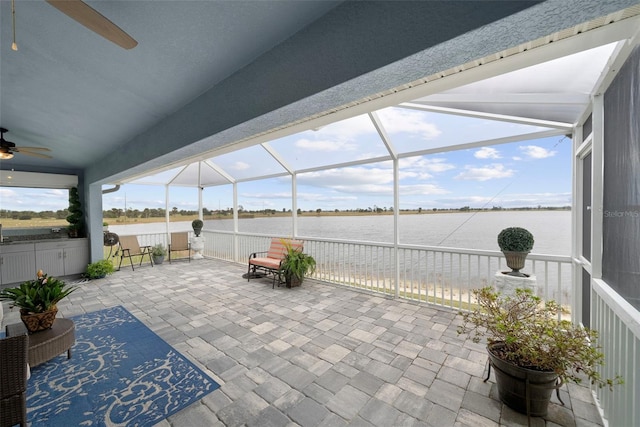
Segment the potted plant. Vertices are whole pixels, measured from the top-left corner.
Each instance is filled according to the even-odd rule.
[[[585,379],[600,387],[623,383],[620,375],[612,379],[603,379],[597,370],[598,365],[604,365],[604,356],[596,342],[598,332],[561,319],[562,307],[554,301],[543,302],[529,289],[517,288],[514,295],[504,295],[489,287],[472,290],[478,304],[470,311],[461,313],[464,322],[458,328],[458,334],[469,334],[474,342],[479,342],[482,337],[486,337],[490,368],[494,368],[498,393],[502,401],[514,410],[534,416],[544,416],[553,390],[570,381],[578,383]]]
[[[316,261],[312,256],[304,253],[300,247],[293,247],[289,241],[283,241],[286,250],[286,254],[280,265],[280,272],[284,278],[287,287],[296,287],[301,285],[305,276],[315,273]]]
[[[200,236],[201,231],[203,227],[203,221],[199,219],[194,219],[192,222],[192,227],[194,231],[195,236],[198,237]]]
[[[106,277],[108,274],[112,274],[115,270],[115,269],[112,263],[109,259],[104,259],[88,264],[86,271],[86,276],[90,279],[98,279]]]
[[[8,300],[12,301],[12,306],[20,307],[21,319],[30,332],[34,332],[50,328],[54,323],[57,312],[57,303],[77,289],[74,287],[70,287],[64,282],[58,279],[48,276],[39,269],[36,279],[24,282],[19,287],[13,288],[7,288],[0,291],[0,300]]]
[[[68,210],[69,214],[66,218],[67,222],[69,223],[68,230],[69,237],[81,237],[83,230],[83,214],[82,210],[78,191],[76,187],[72,187],[69,191],[69,205]]]
[[[507,262],[507,266],[513,270],[504,274],[520,277],[528,277],[519,271],[524,268],[526,257],[533,247],[534,241],[533,235],[526,229],[519,227],[510,227],[504,229],[499,233],[497,241],[499,246],[505,257]]]
[[[162,264],[167,253],[167,252],[165,248],[162,244],[157,244],[152,247],[151,252],[154,265],[155,264]]]

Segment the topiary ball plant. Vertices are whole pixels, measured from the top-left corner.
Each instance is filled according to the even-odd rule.
[[[503,229],[499,234],[497,241],[502,252],[529,252],[532,250],[534,243],[533,235],[526,229],[519,227],[511,227]]]
[[[199,236],[203,227],[203,221],[199,219],[194,219],[192,222],[192,227],[194,231],[196,237],[200,237]]]
[[[525,267],[525,262],[527,255],[533,247],[534,241],[533,235],[526,229],[519,227],[509,227],[501,231],[498,236],[498,244],[506,259],[507,266],[513,270],[504,274],[519,277],[529,277],[525,274],[519,271]]]

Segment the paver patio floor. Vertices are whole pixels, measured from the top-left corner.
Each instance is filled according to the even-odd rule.
[[[211,375],[222,386],[198,402],[163,421],[158,426],[194,427],[201,426],[381,426],[527,426],[527,417],[511,410],[498,401],[493,375],[485,384],[487,356],[483,345],[475,344],[456,333],[459,318],[455,311],[354,290],[307,279],[301,288],[272,288],[270,279],[247,280],[242,278],[246,266],[215,260],[203,259],[129,269],[125,268],[106,278],[80,284],[80,289],[58,305],[61,314],[65,317],[121,304],[178,350]],[[591,426],[602,425],[588,388],[570,385],[562,387],[561,396],[567,406],[560,406],[554,394],[547,418],[531,418],[531,426]],[[17,313],[4,313],[9,318]]]

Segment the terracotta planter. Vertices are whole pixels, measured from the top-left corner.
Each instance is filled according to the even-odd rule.
[[[51,328],[55,320],[58,311],[57,308],[41,313],[30,313],[26,310],[22,309],[20,311],[21,315],[21,319],[24,324],[29,332],[35,332]]]
[[[494,370],[500,400],[511,408],[521,413],[539,417],[547,415],[548,407],[552,392],[559,387],[557,383],[558,375],[554,372],[523,368],[503,360],[492,353],[492,348],[499,348],[504,343],[495,343],[487,346],[490,363]]]

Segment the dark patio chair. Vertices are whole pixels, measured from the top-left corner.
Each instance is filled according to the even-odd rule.
[[[187,251],[188,255],[188,261],[190,262],[191,249],[188,237],[188,232],[175,232],[171,234],[171,240],[169,244],[169,261],[171,264],[172,258],[172,252],[180,252]]]
[[[130,261],[132,269],[135,270],[132,256],[140,256],[140,260],[139,265],[141,265],[145,256],[147,256],[152,267],[153,267],[153,262],[151,256],[151,246],[140,246],[138,241],[137,236],[119,236],[119,241],[120,261],[118,267],[119,271],[124,258],[128,257]]]
[[[27,363],[28,347],[28,335],[23,334],[17,336],[0,339],[0,427],[7,427],[17,425],[27,427],[26,402],[26,395],[28,371]]]

